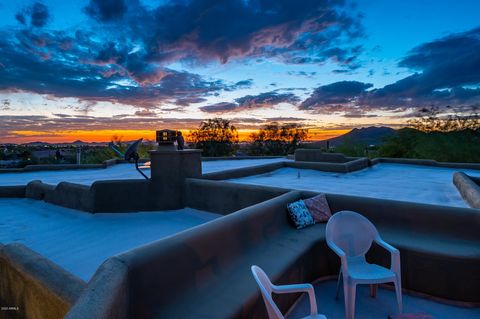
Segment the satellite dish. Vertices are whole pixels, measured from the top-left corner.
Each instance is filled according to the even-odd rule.
[[[139,156],[137,152],[139,146],[143,139],[144,138],[142,138],[138,140],[129,145],[129,146],[125,152],[124,157],[125,160],[130,161],[131,159],[135,159],[134,160],[138,157],[139,159]]]
[[[143,139],[144,138],[141,138],[128,146],[127,150],[123,153],[119,150],[117,148],[113,142],[110,142],[108,145],[116,154],[128,161],[134,160],[136,169],[145,179],[149,180],[149,179],[140,169],[138,163],[140,157],[137,151],[139,146]]]

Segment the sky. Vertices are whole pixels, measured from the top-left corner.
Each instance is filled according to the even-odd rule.
[[[476,0],[357,0],[175,0],[46,0],[40,1],[0,0],[0,142],[20,143],[34,141],[58,142],[85,141],[109,141],[115,135],[127,140],[138,138],[154,139],[154,130],[165,128],[187,130],[196,129],[202,120],[217,117],[229,119],[239,130],[241,139],[268,122],[296,123],[308,128],[311,139],[320,140],[342,134],[355,127],[379,126],[402,127],[426,108],[435,107],[448,113],[467,113],[480,105],[480,2]]]

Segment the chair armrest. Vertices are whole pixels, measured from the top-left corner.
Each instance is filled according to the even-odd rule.
[[[391,264],[390,269],[399,274],[400,272],[400,253],[398,249],[385,242],[381,237],[377,236],[374,241],[380,246],[390,252],[391,256]]]
[[[276,285],[272,285],[272,291],[277,294],[292,293],[298,293],[302,292],[307,293],[309,298],[310,304],[310,315],[314,316],[318,314],[317,304],[316,301],[314,289],[312,285],[310,284],[293,284],[291,285],[282,285],[280,286]]]
[[[390,252],[391,253],[399,253],[398,249],[385,242],[381,237],[376,237],[374,241],[379,245]]]
[[[348,272],[348,266],[345,252],[333,242],[327,240],[327,245],[339,256],[341,260],[342,270],[344,274],[347,274]]]

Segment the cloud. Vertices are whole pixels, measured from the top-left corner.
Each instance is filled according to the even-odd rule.
[[[248,79],[246,80],[242,80],[237,82],[232,86],[232,90],[243,89],[251,88],[253,84],[253,79]]]
[[[87,34],[79,32],[74,40],[62,32],[37,32],[30,30],[24,30],[15,34],[0,31],[0,54],[2,58],[2,67],[0,67],[0,91],[21,92],[31,92],[60,98],[65,97],[72,97],[84,101],[101,101],[127,104],[142,107],[157,107],[162,103],[180,101],[184,106],[187,101],[203,101],[204,97],[223,90],[229,90],[231,86],[219,80],[206,80],[199,75],[183,71],[176,71],[164,68],[156,70],[156,74],[137,73],[117,65],[113,65],[106,63],[99,63],[100,60],[121,62],[111,45],[104,46],[91,40]],[[67,50],[64,49],[65,43],[73,43]],[[97,50],[94,61],[91,57],[91,52]],[[105,49],[110,49],[110,54],[105,53]],[[132,58],[128,55],[127,60]]]
[[[235,99],[235,103],[231,102],[222,102],[201,107],[200,106],[200,110],[207,113],[226,113],[239,111],[251,109],[269,108],[282,103],[295,104],[299,102],[300,100],[295,94],[291,93],[279,93],[276,91],[269,91],[271,92],[266,92],[255,95],[248,95]]]
[[[379,111],[402,112],[411,109],[417,110],[431,106],[440,107],[445,110],[464,112],[471,106],[480,104],[480,59],[480,27],[465,32],[452,34],[436,40],[422,44],[414,48],[399,62],[399,66],[409,69],[414,73],[382,88],[372,89],[370,84],[354,81],[344,81],[318,87],[311,96],[299,105],[299,109],[320,113],[342,113],[347,117],[359,117],[372,116],[371,112]]]
[[[294,117],[268,117],[270,118],[266,118],[265,121],[270,122],[278,122],[282,123],[289,122],[303,122],[308,120],[304,118]]]
[[[3,99],[0,103],[0,110],[5,111],[11,110],[11,103],[9,99]]]
[[[87,15],[100,23],[107,23],[112,30],[109,38],[123,38],[134,39],[142,45],[146,60],[163,64],[174,61],[197,61],[214,60],[224,63],[233,58],[254,58],[275,57],[287,63],[321,63],[330,58],[346,66],[352,62],[361,50],[358,46],[351,46],[352,41],[363,35],[359,17],[339,12],[344,5],[344,0],[304,0],[300,6],[296,0],[243,1],[238,0],[210,1],[206,0],[188,1],[165,1],[154,8],[143,6],[139,1],[91,0],[84,10]]]
[[[303,77],[310,78],[314,78],[317,74],[317,72],[311,71],[310,72],[306,71],[288,71],[287,74],[293,76]]]
[[[270,58],[289,63],[320,63],[330,58],[346,68],[360,51],[350,43],[363,36],[359,17],[340,12],[344,6],[344,0],[304,0],[300,6],[296,0],[256,1],[233,0],[217,1],[202,0],[192,1],[164,1],[154,6],[147,6],[138,0],[89,0],[82,10],[89,19],[78,26],[67,30],[47,30],[42,28],[52,19],[47,7],[38,1],[16,14],[17,21],[25,27],[18,29],[0,31],[0,53],[2,60],[0,67],[0,91],[29,92],[57,97],[72,97],[84,101],[101,101],[128,104],[144,108],[158,107],[161,103],[172,103],[182,106],[204,102],[209,95],[218,95],[220,91],[231,91],[252,88],[254,79],[247,79],[231,84],[215,79],[207,79],[193,73],[169,69],[168,65],[179,62],[184,65],[214,61],[225,63],[233,59],[240,59],[247,63],[259,59]],[[237,102],[240,108],[269,106],[277,104],[276,100],[284,100],[288,103],[296,102],[295,97],[274,94],[269,96],[251,96]]]
[[[250,109],[259,108],[269,107],[283,103],[295,104],[301,100],[293,93],[279,93],[276,91],[270,91],[272,92],[267,92],[256,95],[249,95],[236,99],[236,101],[239,105],[240,108]]]
[[[459,106],[467,104],[474,104],[480,102],[480,73],[476,70],[480,70],[480,27],[466,32],[453,34],[415,47],[399,62],[399,66],[404,67],[417,72],[394,83],[373,91],[363,99],[362,103],[372,105],[387,105],[393,107],[424,106],[429,104],[445,106],[449,104]]]
[[[304,110],[318,109],[330,105],[346,104],[355,102],[355,99],[362,93],[373,86],[372,84],[355,81],[341,81],[330,84],[321,86],[315,89],[311,96],[300,104],[299,109]]]
[[[198,126],[202,119],[192,118],[164,118],[143,116],[115,117],[97,117],[82,115],[73,116],[57,113],[55,117],[40,116],[36,115],[24,116],[4,116],[0,115],[0,136],[5,138],[13,136],[20,131],[32,131],[50,133],[54,134],[59,132],[78,131],[88,130],[92,131],[99,130],[123,130],[127,128],[130,130],[155,130],[162,126],[174,126],[179,129],[189,129],[193,126]]]
[[[194,96],[190,96],[192,97],[186,97],[178,99],[175,102],[176,105],[181,106],[188,106],[191,104],[201,103],[207,101],[207,99],[200,97]]]
[[[217,103],[200,107],[200,110],[207,113],[220,113],[231,112],[237,110],[239,106],[237,103],[223,102],[219,102],[221,103]]]
[[[99,21],[105,22],[114,20],[122,18],[127,11],[127,6],[124,0],[90,0],[88,4],[84,9],[84,12],[89,16]]]
[[[144,117],[155,117],[157,114],[154,112],[147,109],[143,109],[145,110],[140,110],[135,112],[134,114],[137,116]]]
[[[34,27],[40,28],[44,26],[49,22],[50,16],[49,12],[48,7],[43,4],[39,2],[35,2],[30,6],[26,7],[15,15],[16,20],[23,25],[27,25],[27,16],[30,20],[30,25]]]
[[[0,115],[0,139],[13,139],[21,137],[29,132],[34,131],[45,136],[50,136],[72,132],[88,130],[90,131],[105,130],[124,130],[127,128],[130,130],[149,130],[153,131],[163,127],[169,127],[177,129],[192,129],[192,127],[198,127],[204,119],[198,118],[184,118],[149,116],[147,114],[148,110],[143,110],[143,116],[136,115],[123,115],[111,117],[98,117],[83,115],[56,114],[52,117],[39,115],[17,116],[12,116]],[[253,129],[266,122],[265,120],[256,118],[244,118],[240,117],[230,119],[238,128],[247,129]]]

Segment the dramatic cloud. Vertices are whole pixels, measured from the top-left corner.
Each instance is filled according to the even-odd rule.
[[[369,105],[379,105],[395,107],[408,106],[423,106],[431,104],[442,106],[450,104],[454,106],[479,103],[480,99],[480,55],[480,27],[467,32],[454,34],[419,46],[413,49],[398,65],[418,72],[392,84],[371,92],[371,94],[364,97],[362,103]]]
[[[344,7],[344,0],[304,0],[300,6],[296,0],[243,1],[239,0],[211,1],[207,0],[187,1],[162,1],[154,7],[144,5],[140,0],[89,0],[82,12],[89,18],[86,24],[64,31],[42,29],[51,19],[47,5],[37,2],[21,10],[15,17],[23,28],[0,31],[0,91],[19,92],[29,92],[57,97],[72,97],[84,101],[102,101],[127,104],[145,108],[157,107],[166,102],[183,106],[206,101],[206,97],[220,92],[252,88],[253,79],[242,80],[232,84],[214,79],[207,79],[195,74],[168,68],[173,63],[194,64],[199,62],[214,61],[225,63],[231,59],[242,59],[247,63],[256,59],[273,58],[288,63],[321,63],[330,58],[343,67],[349,68],[361,50],[350,43],[363,35],[358,17],[341,12]],[[248,96],[236,101],[239,109],[267,107],[283,102],[294,103],[299,102],[293,94],[264,93],[257,96]]]
[[[2,58],[0,66],[0,91],[18,92],[23,91],[60,97],[73,97],[85,101],[103,101],[128,104],[143,107],[155,107],[164,102],[172,102],[179,101],[181,105],[204,101],[203,97],[224,90],[230,90],[238,84],[228,85],[218,80],[205,80],[199,75],[183,71],[176,71],[168,69],[155,70],[155,75],[136,74],[121,67],[118,56],[114,54],[109,55],[104,51],[112,46],[105,47],[90,40],[85,34],[77,32],[75,40],[61,32],[36,32],[25,30],[14,35],[4,32],[0,32],[0,54]],[[90,59],[90,52],[99,47],[95,62]],[[116,61],[120,64],[113,65],[106,62]],[[98,63],[101,58],[106,63]]]
[[[279,93],[276,91],[270,91],[272,92],[267,92],[256,95],[249,95],[239,98],[235,99],[235,103],[223,102],[205,106],[199,108],[201,111],[209,113],[225,113],[250,109],[269,108],[282,103],[295,104],[299,102],[300,100],[295,94],[291,93]]]
[[[27,18],[29,18],[31,26],[40,28],[46,25],[49,20],[50,16],[48,9],[43,3],[36,2],[30,6],[25,8],[21,11],[16,14],[15,17],[18,22],[24,25],[28,24],[27,23]]]
[[[304,0],[300,6],[296,0],[278,0],[256,1],[233,0],[215,1],[204,0],[190,1],[166,1],[155,8],[147,8],[138,1],[91,0],[84,10],[86,14],[101,23],[107,23],[117,37],[133,39],[141,42],[145,60],[161,63],[182,60],[198,61],[207,60],[215,60],[225,63],[232,58],[257,57],[275,57],[289,63],[320,63],[331,58],[345,66],[351,66],[362,48],[350,45],[352,40],[362,36],[362,29],[357,16],[350,16],[340,11],[344,4],[344,0]]]
[[[348,117],[372,116],[365,113],[382,110],[389,111],[405,111],[412,108],[419,109],[432,105],[461,111],[471,106],[480,104],[480,53],[480,27],[463,33],[453,34],[437,40],[423,44],[411,50],[408,55],[400,61],[399,65],[417,72],[394,83],[378,89],[368,90],[373,85],[354,81],[342,81],[319,87],[313,92],[311,96],[301,103],[299,109],[322,113],[328,113],[332,112],[343,113]]]

